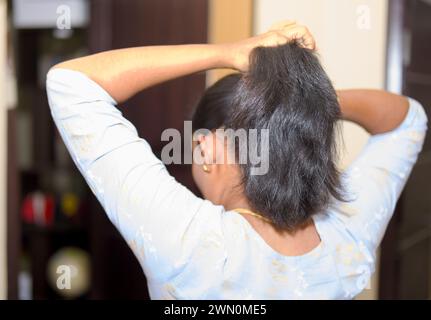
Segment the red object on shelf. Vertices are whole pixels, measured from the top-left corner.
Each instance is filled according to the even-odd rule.
[[[54,197],[50,195],[44,194],[40,192],[36,192],[26,196],[23,203],[21,211],[22,218],[24,222],[44,226],[50,226],[53,222],[54,216],[55,204]]]

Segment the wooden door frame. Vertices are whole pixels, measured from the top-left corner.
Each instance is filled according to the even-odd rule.
[[[19,207],[20,199],[20,182],[18,169],[17,146],[17,110],[14,108],[7,110],[7,160],[7,178],[6,203],[6,242],[7,264],[7,299],[17,300],[19,296],[18,287],[18,281],[20,266],[21,244],[21,224]],[[9,18],[11,4],[11,0],[7,1],[7,14]],[[12,42],[12,31],[8,35],[8,43]],[[9,48],[8,53],[13,53],[13,49]]]
[[[388,0],[388,16],[387,39],[386,66],[386,77],[385,86],[386,90],[396,93],[402,94],[403,88],[403,75],[404,71],[403,64],[403,48],[404,22],[406,11],[406,4],[404,0]],[[398,238],[397,234],[401,223],[402,205],[403,199],[402,196],[398,202],[392,219],[389,224],[384,238],[381,245],[379,281],[379,290],[378,295],[379,299],[398,299],[399,293],[400,263],[398,257]]]

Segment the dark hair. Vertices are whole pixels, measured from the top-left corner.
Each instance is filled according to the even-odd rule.
[[[294,230],[308,221],[311,216],[325,209],[332,197],[338,200],[344,200],[340,181],[340,174],[335,165],[337,153],[335,137],[337,130],[337,121],[340,117],[340,110],[335,90],[314,52],[301,46],[298,42],[275,47],[259,47],[254,49],[250,57],[249,71],[244,74],[232,74],[221,79],[206,91],[196,109],[193,119],[194,130],[201,128],[212,130],[222,127],[237,129],[269,129],[269,172],[264,175],[250,175],[252,164],[241,164],[243,181],[242,185],[246,196],[253,209],[271,219],[276,227],[283,230]]]

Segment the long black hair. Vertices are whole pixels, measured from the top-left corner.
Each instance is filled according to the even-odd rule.
[[[336,166],[337,151],[336,146],[337,121],[340,117],[340,110],[335,90],[314,52],[301,46],[298,41],[277,47],[259,47],[254,49],[250,56],[249,71],[243,74],[234,74],[226,76],[207,89],[200,101],[193,116],[193,131],[202,128],[212,130],[223,127],[235,129],[269,129],[269,169],[266,175],[251,175],[252,164],[240,164],[242,172],[242,184],[245,195],[253,209],[271,219],[277,228],[292,231],[308,221],[311,216],[325,209],[332,198],[343,200],[343,193],[340,184],[340,174]]]

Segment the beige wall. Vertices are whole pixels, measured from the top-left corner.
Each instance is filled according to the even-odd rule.
[[[259,33],[265,31],[275,22],[288,19],[296,20],[300,23],[306,24],[315,35],[321,58],[326,69],[337,88],[384,88],[385,70],[386,28],[387,20],[387,0],[255,0],[254,17],[254,32]],[[343,130],[345,149],[342,155],[341,166],[345,167],[360,151],[367,139],[367,134],[361,128],[349,123],[344,123]],[[373,277],[370,291],[366,289],[360,298],[367,298],[372,299],[377,297],[377,276]]]
[[[6,127],[7,119],[5,100],[4,98],[0,100],[0,299],[6,299],[7,282],[6,279],[6,212],[6,174],[7,138],[6,134],[7,126]],[[6,0],[0,0],[0,97],[5,97],[5,77],[6,55]]]
[[[253,23],[252,15],[253,13],[253,0],[209,0],[209,17],[208,38],[208,42],[213,43],[221,43],[232,42],[246,38],[251,36]],[[223,76],[233,72],[233,70],[226,69],[224,70],[214,70],[207,73],[207,85],[210,85]]]

